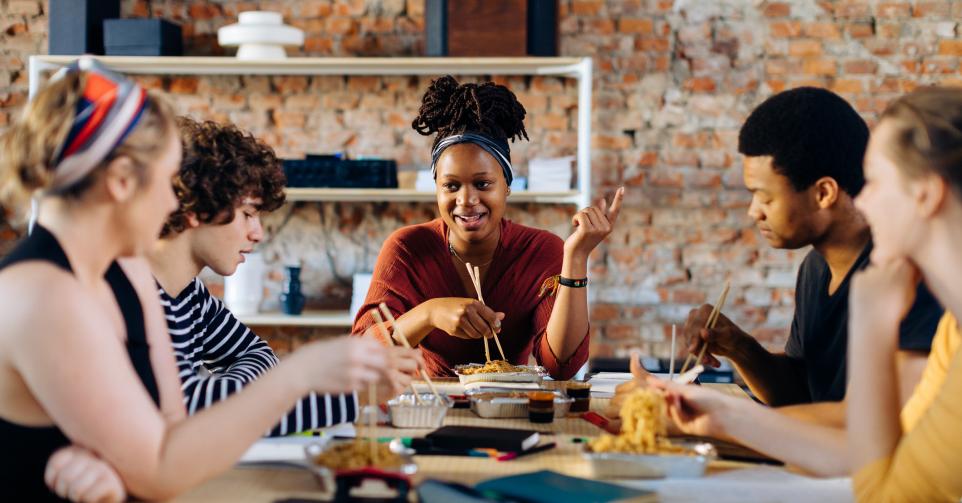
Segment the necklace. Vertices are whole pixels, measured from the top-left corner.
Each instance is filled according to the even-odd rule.
[[[464,265],[468,264],[464,259],[463,260],[455,250],[449,239],[448,247],[449,253]],[[493,257],[486,262],[482,264],[477,264],[473,266],[480,268],[489,265],[493,261]]]

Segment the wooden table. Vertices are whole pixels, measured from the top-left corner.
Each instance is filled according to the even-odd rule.
[[[428,478],[451,480],[470,485],[489,478],[546,469],[574,476],[589,477],[589,467],[580,453],[583,444],[572,442],[575,437],[594,437],[602,433],[600,429],[578,417],[558,419],[548,424],[534,424],[525,419],[482,419],[467,409],[451,409],[445,420],[444,425],[466,425],[529,429],[542,432],[542,442],[555,441],[559,447],[545,452],[505,462],[487,458],[444,456],[416,456],[419,472],[414,478],[416,482]],[[289,498],[302,498],[318,500],[323,497],[313,476],[307,470],[281,467],[236,467],[216,478],[211,480],[178,499],[183,502],[234,501],[260,501],[269,502]],[[789,473],[783,469],[717,460],[710,465],[708,478],[685,481],[686,484],[703,484],[701,493],[713,501],[717,495],[711,481],[728,482],[733,480],[723,474],[746,469],[760,469],[770,480],[774,474],[783,479],[787,477],[796,483],[814,480]],[[414,437],[422,436],[431,430],[399,429],[388,426],[378,426],[376,436],[391,436]],[[820,499],[822,503],[851,498],[847,483],[830,487],[836,496],[841,495],[841,499],[825,496]],[[591,409],[598,411],[605,410],[608,400],[594,398]],[[785,494],[789,496],[791,483],[778,479],[776,489],[785,488]],[[661,491],[656,480],[638,484]],[[689,494],[682,492],[684,500],[692,500]],[[665,486],[664,490],[671,494],[671,486]],[[734,482],[746,482],[735,477]],[[767,500],[774,500],[767,492]]]

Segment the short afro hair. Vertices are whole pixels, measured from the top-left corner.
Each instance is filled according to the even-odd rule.
[[[179,208],[170,215],[161,232],[161,238],[183,232],[188,226],[188,214],[194,214],[201,223],[227,224],[233,220],[235,209],[241,205],[244,198],[249,197],[262,199],[257,210],[271,212],[284,205],[286,180],[281,165],[272,148],[231,124],[222,125],[212,121],[199,122],[187,117],[178,117],[177,122],[183,146],[183,157],[181,167],[173,182],[174,190],[179,202]]]
[[[768,98],[751,113],[740,130],[738,149],[741,154],[748,156],[772,156],[775,171],[787,177],[795,190],[801,191],[810,187],[819,179],[826,176],[834,179],[842,189],[851,196],[856,196],[865,185],[862,164],[869,137],[869,128],[852,106],[838,95],[825,89],[810,87],[801,87],[782,92]]]

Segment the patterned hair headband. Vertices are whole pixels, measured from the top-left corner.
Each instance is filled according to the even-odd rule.
[[[81,99],[77,103],[76,114],[68,135],[53,156],[54,178],[49,191],[53,193],[69,188],[87,175],[105,159],[126,137],[139,121],[145,107],[147,94],[143,88],[122,76],[108,70],[92,58],[82,58],[57,72],[51,80],[57,80],[69,74],[80,71],[86,72],[87,76]]]
[[[464,134],[448,136],[440,140],[434,148],[432,154],[432,158],[431,169],[434,177],[437,178],[436,164],[442,152],[449,147],[456,144],[465,143],[471,143],[477,145],[486,151],[496,159],[501,166],[508,186],[510,186],[513,180],[513,172],[510,157],[510,150],[507,141],[503,140],[498,140],[489,136],[477,133],[464,133]]]

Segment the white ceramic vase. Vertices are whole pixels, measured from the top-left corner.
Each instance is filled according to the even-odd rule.
[[[218,31],[218,42],[222,47],[239,46],[236,58],[248,60],[279,59],[287,58],[284,46],[299,46],[304,44],[304,35],[302,30],[283,24],[283,19],[281,13],[265,11],[248,11],[239,13],[238,23],[222,27]]]
[[[258,313],[263,296],[264,279],[266,267],[263,256],[256,252],[245,255],[245,262],[241,263],[233,275],[225,277],[224,301],[227,307],[233,314],[241,316],[254,314]]]

